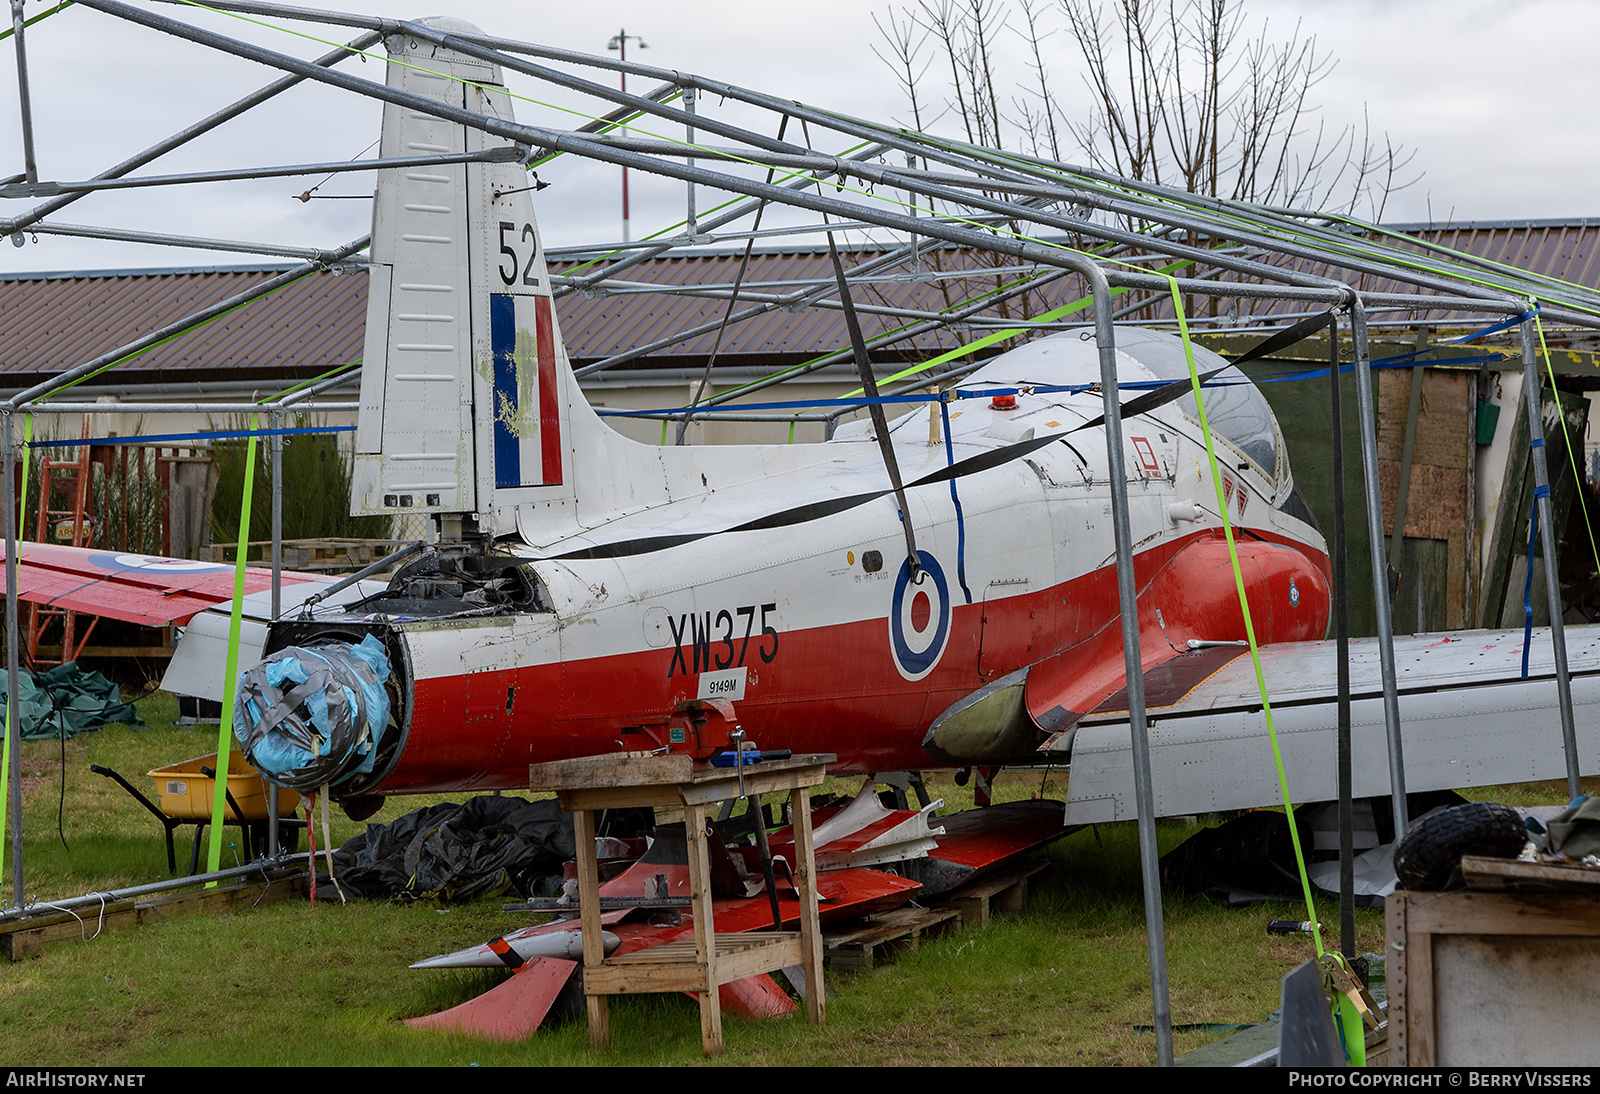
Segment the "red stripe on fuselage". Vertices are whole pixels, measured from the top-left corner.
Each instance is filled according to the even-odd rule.
[[[1051,588],[991,602],[955,605],[948,644],[937,666],[921,681],[906,681],[895,668],[885,617],[780,632],[776,657],[765,664],[752,641],[745,657],[746,697],[734,703],[741,725],[761,748],[838,754],[838,771],[888,771],[935,766],[920,746],[928,724],[949,706],[989,682],[1090,639],[1118,617],[1115,568],[1108,566]],[[697,694],[698,674],[674,666],[674,646],[631,653],[416,680],[410,732],[403,756],[378,791],[392,793],[525,787],[529,764],[655,745],[648,737],[623,731],[663,715]],[[1250,589],[1258,643],[1322,639],[1329,619],[1328,582],[1309,580],[1291,608],[1270,588],[1288,581],[1281,568],[1264,587]],[[1215,532],[1205,531],[1155,546],[1134,558],[1143,632],[1149,633],[1158,606],[1144,594],[1164,588],[1158,579],[1179,552],[1192,545],[1214,554]],[[1164,601],[1168,640],[1233,638],[1239,611],[1198,619],[1178,601]],[[1260,540],[1294,548],[1304,556],[1307,573],[1326,574],[1326,555],[1287,537],[1253,529]],[[1196,590],[1192,602],[1226,606],[1234,583],[1230,570],[1214,577],[1225,587]],[[1172,653],[1152,648],[1143,650],[1146,665]],[[514,689],[514,701],[507,711],[507,689]]]

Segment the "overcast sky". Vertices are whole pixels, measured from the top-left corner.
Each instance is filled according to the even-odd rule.
[[[1298,27],[1338,64],[1312,94],[1330,130],[1361,121],[1364,108],[1373,130],[1416,152],[1410,173],[1422,179],[1389,199],[1387,221],[1600,217],[1600,201],[1590,195],[1600,149],[1589,131],[1593,44],[1600,39],[1600,5],[1565,0],[1477,2],[1254,1],[1249,16],[1281,38]],[[469,0],[432,5],[433,11],[468,19],[489,33],[601,54],[619,28],[644,37],[648,50],[630,43],[630,59],[696,73],[877,120],[905,120],[906,109],[893,76],[872,51],[880,39],[872,17],[890,6],[855,0],[814,0],[784,5],[708,0],[672,5],[634,0],[551,3],[526,0]],[[83,179],[276,77],[278,73],[75,6],[30,28],[27,39],[40,178]],[[307,182],[281,179],[247,184],[217,184],[88,197],[51,217],[58,221],[326,247],[360,236],[370,217],[369,200],[292,200]],[[329,89],[305,86],[144,169],[140,173],[347,159],[359,156],[377,137],[378,104]],[[567,161],[543,174],[552,185],[535,199],[548,244],[602,241],[620,236],[618,171],[608,166]],[[40,236],[20,248],[0,244],[0,271],[227,264],[258,259],[149,246]],[[190,8],[136,0],[150,10],[309,57],[325,52],[326,45]],[[22,156],[13,45],[0,42],[0,176],[22,171]],[[682,186],[634,175],[634,235],[681,215]],[[1053,88],[1063,112],[1082,112],[1086,100],[1070,40],[1063,31],[1046,41]],[[327,1],[330,8],[406,17],[429,14],[384,3]],[[518,103],[519,119],[553,126],[572,125],[557,110]],[[326,184],[324,194],[370,193],[370,175],[347,175]],[[1007,37],[1000,50],[1016,81],[1028,79],[1019,38]],[[295,31],[345,40],[355,32],[288,23]],[[16,215],[33,202],[0,201],[0,216]],[[352,72],[381,79],[381,68],[345,63]],[[30,16],[49,7],[29,0]]]

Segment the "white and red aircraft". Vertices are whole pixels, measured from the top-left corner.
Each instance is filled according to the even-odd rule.
[[[353,504],[356,513],[428,513],[439,542],[381,588],[346,589],[342,604],[297,614],[297,601],[327,584],[291,576],[285,617],[270,621],[251,596],[246,651],[377,639],[388,659],[391,709],[367,771],[335,773],[331,792],[358,813],[386,794],[520,788],[532,762],[665,744],[686,713],[723,701],[762,748],[835,753],[844,773],[1025,762],[1125,687],[1104,429],[1100,425],[1098,345],[1088,333],[1048,336],[991,361],[963,384],[965,391],[1016,390],[1015,398],[948,402],[948,435],[930,442],[929,410],[907,413],[888,427],[918,548],[914,565],[869,421],[816,445],[650,447],[605,426],[583,397],[563,347],[525,173],[516,162],[384,170],[378,182]],[[1189,400],[1122,422],[1144,668],[1178,696],[1241,653],[1244,629],[1203,439]],[[1325,635],[1330,613],[1328,549],[1296,491],[1277,424],[1260,393],[1245,382],[1213,388],[1206,405],[1224,463],[1222,488],[1238,538],[1257,638],[1263,643],[1314,642]],[[228,591],[205,564],[96,555],[26,544],[21,595],[123,617],[193,618],[164,684],[171,690],[221,699],[226,605],[192,614]],[[425,64],[390,65],[391,86],[509,119],[498,68],[430,46]],[[506,142],[477,130],[387,104],[381,156],[483,151]],[[1116,333],[1123,381],[1186,379],[1185,349],[1175,336],[1132,328]],[[175,586],[191,589],[181,612],[159,606]],[[1262,802],[1274,800],[1276,781],[1261,771]],[[1202,372],[1224,362],[1196,347]]]
[[[914,574],[880,451],[864,422],[826,444],[657,448],[630,441],[603,424],[582,395],[563,348],[525,175],[518,163],[475,163],[382,172],[378,186],[353,504],[358,513],[429,513],[440,530],[440,549],[374,599],[253,630],[256,649],[376,636],[388,652],[396,704],[373,771],[336,787],[342,796],[522,786],[529,763],[652,742],[673,714],[701,700],[729,700],[750,737],[765,747],[838,754],[841,771],[869,772],[1019,761],[1124,685],[1103,430],[1096,426],[999,461],[1035,437],[1065,433],[1101,414],[1099,394],[1032,394],[1034,388],[1098,383],[1097,345],[1073,333],[1043,339],[993,361],[967,381],[968,389],[1022,389],[1015,399],[950,403],[948,443],[931,444],[925,413],[905,414],[890,429],[919,550]],[[1245,637],[1198,424],[1176,403],[1124,426],[1146,666],[1189,654],[1189,642],[1235,643]],[[1329,616],[1327,547],[1296,498],[1277,427],[1261,395],[1248,385],[1216,389],[1210,416],[1231,449],[1224,489],[1238,527],[1260,638],[1274,642],[1322,638]],[[482,90],[499,82],[482,63],[438,50],[425,66],[391,65],[391,84],[509,118],[509,100]],[[479,151],[503,140],[393,105],[385,107],[381,155]],[[166,683],[191,694],[220,695],[219,616],[201,616],[192,624]],[[1128,330],[1118,349],[1125,380],[1187,377],[1182,345],[1170,335]],[[27,565],[22,594],[118,615],[123,596],[94,581],[63,597],[49,569]],[[163,594],[185,564],[94,556],[122,588],[139,579]],[[27,547],[31,562],[86,573],[58,549]],[[918,481],[976,461],[998,465],[922,485]],[[214,594],[228,583],[190,563]]]

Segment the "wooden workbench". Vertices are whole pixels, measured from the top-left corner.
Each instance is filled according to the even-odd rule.
[[[800,930],[715,934],[705,825],[712,806],[742,796],[739,775],[733,767],[696,770],[687,755],[670,755],[600,756],[532,766],[529,789],[555,791],[563,809],[574,814],[579,894],[584,953],[584,985],[592,1047],[604,1050],[610,1043],[608,996],[615,994],[685,991],[695,993],[700,1006],[704,1052],[709,1055],[722,1051],[719,985],[795,965],[805,969],[807,1016],[814,1024],[825,1021],[821,944],[808,788],[821,782],[833,755],[812,755],[746,766],[743,795],[791,792],[795,841],[795,880],[800,902]],[[609,959],[604,956],[595,843],[597,810],[635,807],[679,807],[684,811],[695,938]]]

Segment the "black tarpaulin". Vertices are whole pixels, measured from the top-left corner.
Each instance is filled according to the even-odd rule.
[[[346,893],[370,898],[397,897],[406,901],[427,900],[447,905],[514,891],[523,896],[558,889],[563,865],[575,857],[573,821],[554,800],[528,801],[520,798],[481,796],[462,804],[443,803],[412,812],[387,825],[369,824],[365,833],[344,843],[335,854],[338,881]],[[542,879],[554,877],[554,887],[539,884]]]

